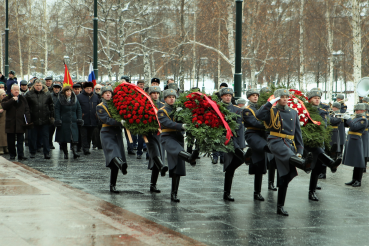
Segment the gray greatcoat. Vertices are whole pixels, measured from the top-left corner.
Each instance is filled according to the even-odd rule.
[[[160,157],[164,164],[164,159],[165,153],[164,149],[161,143],[161,135],[153,134],[151,134],[146,136],[148,140],[148,144],[147,142],[146,144],[150,159],[149,160],[148,169],[152,170],[151,169],[155,166],[153,165],[155,164],[152,158],[156,156]],[[164,103],[163,103],[159,101],[157,102],[156,103],[157,107],[160,108],[164,106]]]
[[[99,104],[96,108],[96,112],[98,117],[103,124],[100,134],[101,142],[105,157],[106,165],[108,168],[112,160],[116,157],[118,157],[122,159],[125,164],[127,162],[124,150],[124,146],[122,132],[122,127],[121,123],[112,118],[110,113],[108,110],[108,104],[104,99],[103,102]]]
[[[266,173],[267,164],[266,160],[265,149],[268,144],[266,140],[266,136],[265,127],[263,123],[256,118],[255,113],[257,110],[257,104],[249,103],[249,105],[244,109],[242,113],[244,125],[246,129],[245,137],[248,145],[252,150],[252,154],[251,159],[252,159],[252,163],[249,168],[249,174]]]
[[[167,155],[169,171],[169,175],[170,177],[173,173],[179,176],[186,176],[186,172],[185,161],[177,155],[182,151],[184,151],[184,132],[182,128],[182,123],[175,122],[173,115],[171,117],[172,107],[165,102],[165,106],[159,109],[157,113],[160,124],[163,131],[161,134],[161,141],[162,145],[166,151]]]
[[[340,145],[344,143],[345,139],[340,140],[340,134],[339,129],[342,124],[343,126],[342,120],[341,118],[337,118],[333,116],[331,116],[330,119],[330,123],[333,128],[332,131],[332,135],[330,144],[331,148],[336,145],[336,149],[333,150],[336,152],[341,152]]]
[[[296,168],[289,163],[290,157],[298,153],[302,155],[304,148],[298,114],[295,110],[292,109],[287,106],[281,107],[278,103],[276,107],[272,107],[272,103],[268,102],[262,106],[256,113],[256,117],[266,122],[267,125],[269,125],[271,120],[271,111],[272,109],[275,116],[279,111],[279,118],[277,122],[279,121],[281,125],[280,129],[270,128],[270,132],[278,132],[289,135],[294,135],[294,140],[292,140],[271,135],[267,136],[268,144],[269,149],[274,156],[279,175],[281,177],[289,175],[289,180],[292,180],[297,174]],[[293,142],[295,142],[295,149]]]
[[[338,129],[339,129],[340,140],[343,140],[339,143],[342,145],[346,144],[345,143],[346,138],[345,125],[344,123],[343,123],[341,124],[340,124]],[[340,113],[346,113],[347,109],[347,107],[343,102],[341,105]],[[344,122],[344,121],[345,120],[341,119],[342,122]],[[342,149],[341,151],[343,151]]]
[[[77,120],[82,120],[82,114],[81,107],[74,92],[72,92],[70,101],[68,102],[65,95],[59,92],[59,100],[56,101],[55,108],[54,113],[55,111],[55,122],[61,121],[61,126],[58,126],[56,132],[55,141],[61,143],[75,143],[79,141],[79,133],[78,129]]]
[[[363,147],[364,153],[364,157],[369,157],[369,136],[368,131],[367,129],[369,128],[366,128],[363,133],[362,135]],[[369,118],[369,114],[366,114],[366,118],[368,119]]]
[[[237,136],[233,136],[232,139],[234,146],[235,149],[239,148],[242,149],[246,147],[245,140],[245,130],[242,121],[242,110],[240,107],[236,106],[231,103],[227,104],[225,104],[226,108],[231,112],[235,113],[240,116],[235,119],[239,127],[235,132]],[[229,153],[224,153],[224,163],[223,172],[225,172],[230,165],[233,164],[237,166],[241,166],[243,162],[238,159],[232,152],[227,152]]]
[[[353,134],[348,134],[346,143],[345,144],[345,151],[344,151],[342,163],[345,165],[360,168],[365,168],[365,162],[363,144],[361,136]],[[364,132],[368,122],[365,116],[357,116],[357,118],[347,120],[346,125],[350,127],[348,132],[352,132],[361,134]]]

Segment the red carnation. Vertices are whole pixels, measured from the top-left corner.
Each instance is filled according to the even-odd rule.
[[[133,123],[133,119],[130,119],[129,122],[131,125]]]
[[[129,113],[127,117],[130,118],[133,116],[130,114]]]
[[[147,121],[145,120],[144,119],[143,124],[147,124]]]
[[[147,120],[149,117],[146,113],[144,116]]]
[[[140,120],[143,116],[144,115],[139,115],[138,117]]]
[[[140,123],[140,119],[136,119],[136,122],[137,124]]]

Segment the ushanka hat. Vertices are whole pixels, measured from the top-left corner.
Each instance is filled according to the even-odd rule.
[[[307,96],[309,100],[313,97],[321,97],[321,91],[317,90],[312,90],[308,92],[307,95]]]
[[[150,86],[148,92],[149,95],[154,92],[162,93],[161,92],[160,87],[158,86]]]
[[[246,99],[242,98],[240,98],[235,102],[238,104],[246,104]]]
[[[113,92],[113,90],[111,86],[104,86],[103,88],[102,86],[101,93],[102,96],[105,92],[110,91],[112,94]]]
[[[251,95],[255,94],[259,95],[259,90],[255,89],[250,89],[246,91],[246,95],[248,99]]]
[[[354,106],[354,111],[359,110],[366,110],[366,108],[365,103],[359,103]]]
[[[165,89],[163,93],[164,99],[169,96],[175,96],[176,98],[177,93],[176,95],[176,90],[171,89],[167,89],[166,91]]]
[[[226,94],[231,94],[232,96],[234,92],[232,88],[228,87],[225,87],[219,90],[219,95],[222,96]]]
[[[277,98],[283,96],[288,96],[288,97],[290,96],[289,91],[288,89],[278,89],[276,90],[275,90],[274,94],[275,98]]]

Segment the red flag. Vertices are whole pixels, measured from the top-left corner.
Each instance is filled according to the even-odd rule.
[[[71,87],[73,86],[73,82],[70,75],[66,64],[64,64],[65,66],[65,73],[63,83],[63,87],[67,86],[71,86]]]

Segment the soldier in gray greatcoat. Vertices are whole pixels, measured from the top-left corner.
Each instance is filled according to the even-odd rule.
[[[345,144],[345,149],[343,157],[343,164],[349,166],[354,167],[352,181],[344,184],[349,185],[356,187],[360,187],[363,173],[363,169],[365,168],[365,162],[363,145],[362,140],[362,135],[365,130],[368,126],[368,121],[365,114],[365,104],[361,103],[354,106],[354,110],[356,115],[352,120],[349,115],[344,115],[345,122],[349,129],[347,140]]]
[[[265,127],[263,123],[256,118],[255,113],[258,108],[257,102],[259,97],[259,91],[256,89],[249,89],[246,93],[247,98],[249,101],[247,106],[242,112],[243,121],[246,129],[245,137],[248,145],[252,150],[251,159],[251,163],[249,166],[249,174],[254,174],[254,200],[264,201],[264,199],[261,195],[262,178],[265,173],[267,168],[266,155],[265,151],[269,151],[267,145]]]
[[[238,167],[244,163],[244,156],[245,154],[242,149],[246,147],[245,142],[245,134],[244,127],[242,123],[242,117],[237,117],[236,119],[235,119],[238,125],[238,129],[236,131],[236,136],[233,136],[232,139],[234,145],[235,151],[234,153],[230,152],[224,154],[224,163],[223,172],[225,172],[224,189],[223,199],[227,201],[234,201],[234,198],[230,196],[233,178],[235,171]],[[232,104],[233,88],[226,87],[219,90],[219,94],[225,107],[231,112],[235,113],[240,116],[242,116],[242,111],[239,107]]]
[[[330,124],[332,129],[331,136],[330,149],[329,154],[332,159],[336,160],[338,158],[338,154],[341,152],[340,145],[341,141],[339,133],[339,128],[343,121],[343,119],[335,117],[335,113],[339,113],[339,110],[341,106],[338,102],[334,102],[332,105],[332,113],[330,116]],[[321,169],[321,173],[319,174],[318,179],[326,179],[326,166],[323,165]],[[341,140],[344,141],[346,140]]]
[[[322,102],[320,102],[319,107],[327,111],[331,110],[330,109],[330,105]],[[311,92],[314,91],[318,91],[321,95],[322,93],[322,92],[320,88],[313,88],[309,91]]]
[[[175,121],[172,111],[173,111],[173,105],[176,99],[176,91],[172,89],[168,89],[163,92],[163,96],[165,101],[164,107],[160,108],[157,113],[160,124],[162,130],[161,137],[161,142],[163,146],[167,153],[168,164],[169,168],[169,175],[172,179],[171,201],[176,202],[180,202],[177,196],[180,179],[181,176],[186,176],[185,161],[190,163],[192,165],[196,165],[196,160],[199,154],[198,150],[194,150],[192,154],[184,151],[184,132],[186,125],[182,123]]]
[[[278,192],[277,213],[288,217],[288,212],[284,210],[285,199],[289,182],[297,175],[296,167],[302,169],[306,172],[310,171],[311,154],[308,154],[306,159],[302,158],[304,148],[298,113],[287,106],[289,95],[289,91],[286,89],[279,89],[274,92],[274,98],[261,107],[256,113],[256,118],[263,120],[270,131],[270,135],[268,137],[268,147],[270,151],[274,155],[278,172],[279,179],[278,186],[279,187]],[[272,105],[277,102],[275,107]]]
[[[119,170],[120,169],[124,175],[128,174],[127,173],[127,167],[128,167],[124,150],[124,147],[122,135],[122,126],[125,121],[119,122],[112,118],[111,114],[108,109],[108,101],[112,100],[112,96],[113,90],[111,86],[104,86],[101,91],[102,99],[102,103],[98,104],[96,108],[97,115],[100,120],[103,124],[100,133],[101,140],[106,162],[106,167],[109,167],[111,170],[110,185],[110,192],[115,193],[119,193],[116,188],[116,182]]]
[[[325,153],[324,146],[313,148],[305,147],[305,149],[313,154],[313,161],[311,166],[312,172],[311,171],[309,190],[308,196],[309,200],[315,201],[319,201],[318,197],[317,197],[315,192],[317,188],[318,178],[322,171],[323,165],[329,166],[332,172],[336,172],[337,168],[340,164],[342,160],[340,157],[335,160],[333,160],[330,156]],[[327,127],[328,118],[330,117],[328,111],[322,108],[321,103],[321,91],[313,90],[309,92],[308,91],[307,95],[310,104],[318,110],[320,116],[322,117],[323,121],[324,127]],[[330,120],[334,125],[340,122],[340,119],[332,117]]]
[[[344,140],[346,140],[345,124],[341,124],[339,127],[340,140],[343,140],[343,141],[340,142],[340,145],[341,155],[343,152],[345,142]],[[340,108],[339,106],[340,112],[338,113],[346,113],[347,109],[347,105],[344,102],[345,96],[342,94],[338,94],[336,98],[336,100],[339,104],[340,102]]]
[[[367,163],[369,160],[369,137],[368,128],[366,128],[364,132],[362,137],[364,148],[365,165],[364,172],[366,172],[366,169]],[[368,120],[369,116],[369,97],[363,97],[363,98],[362,102],[365,103],[366,108],[366,112],[365,113]],[[366,144],[366,148],[365,146]]]
[[[161,143],[161,138],[160,134],[153,133],[153,134],[146,135],[148,142],[146,145],[148,150],[149,156],[149,160],[148,169],[152,170],[150,188],[150,192],[160,193],[161,191],[155,187],[158,179],[159,173],[160,171],[161,176],[165,176],[166,172],[168,171],[168,167],[164,166],[163,162],[164,158],[164,149]],[[164,107],[164,103],[162,103],[159,99],[161,91],[159,86],[150,86],[148,90],[148,94],[149,94],[152,100],[158,109]]]

